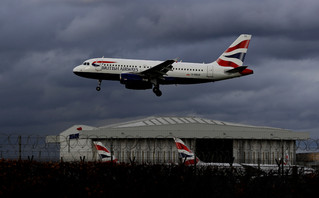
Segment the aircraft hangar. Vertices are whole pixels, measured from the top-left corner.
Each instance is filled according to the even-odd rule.
[[[181,138],[190,149],[195,152],[197,157],[204,162],[226,162],[258,164],[276,164],[276,160],[285,156],[289,156],[289,164],[295,164],[296,156],[296,141],[308,139],[310,134],[306,132],[296,132],[289,130],[277,128],[233,123],[207,119],[198,117],[187,117],[164,116],[160,117],[149,117],[142,119],[121,123],[117,123],[101,127],[96,127],[84,125],[75,125],[55,136],[47,136],[46,143],[59,143],[60,147],[60,158],[64,161],[79,161],[80,159],[88,161],[98,161],[99,157],[92,141],[100,141],[112,152],[114,156],[120,162],[128,163],[132,162],[137,163],[159,164],[164,163],[178,163],[180,161],[173,137]]]

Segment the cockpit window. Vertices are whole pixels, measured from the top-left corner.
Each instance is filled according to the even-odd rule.
[[[84,62],[83,65],[89,65],[89,62]]]

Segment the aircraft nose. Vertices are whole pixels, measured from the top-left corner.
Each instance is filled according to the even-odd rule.
[[[81,72],[82,70],[82,66],[77,66],[73,69],[73,73]]]

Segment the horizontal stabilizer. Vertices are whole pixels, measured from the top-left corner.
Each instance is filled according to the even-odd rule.
[[[238,73],[239,71],[239,73],[246,69],[248,67],[246,66],[240,66],[238,67],[237,67],[233,69],[227,70],[226,73]]]

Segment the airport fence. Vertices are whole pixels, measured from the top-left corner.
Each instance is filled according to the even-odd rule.
[[[60,147],[59,143],[46,143],[46,136],[40,135],[30,135],[8,134],[0,134],[0,159],[21,160],[25,160],[48,161],[59,161],[59,155]]]
[[[25,135],[13,134],[0,134],[0,159],[23,160],[46,161],[58,161],[62,160],[69,161],[99,161],[97,152],[94,148],[92,143],[97,137],[90,137],[86,139],[79,139],[79,137],[64,136]],[[220,142],[208,142],[200,139],[192,138],[188,138],[185,142],[188,147],[196,153],[199,158],[204,161],[209,161],[231,163],[236,158],[237,162],[252,163],[258,162],[259,163],[273,164],[280,157],[284,158],[287,154],[290,156],[300,153],[312,153],[319,152],[319,139],[315,139],[299,140],[293,141],[294,147],[288,145],[279,139],[277,144],[262,143],[257,149],[250,145],[238,145],[238,150],[244,149],[244,151],[238,154],[229,149],[229,141],[217,140]],[[107,137],[99,138],[110,150],[120,162],[131,163],[148,163],[152,164],[171,163],[175,163],[180,162],[179,156],[172,137],[161,137],[143,139],[130,137],[118,139],[117,137]],[[254,152],[258,149],[268,151],[266,152]],[[215,150],[209,152],[207,149]],[[267,149],[264,145],[268,145]],[[211,145],[216,143],[216,146]]]

